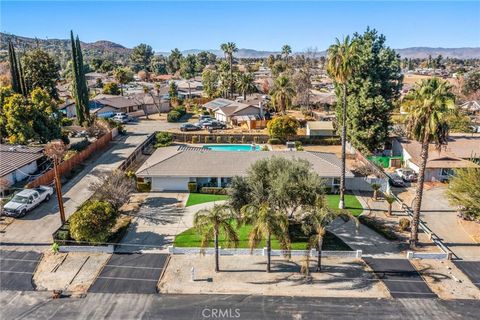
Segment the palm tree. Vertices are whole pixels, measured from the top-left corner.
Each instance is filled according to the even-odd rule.
[[[413,211],[413,216],[410,241],[411,248],[415,248],[418,238],[418,229],[425,176],[425,170],[428,157],[429,147],[429,143],[434,143],[438,149],[443,145],[447,143],[449,128],[445,117],[450,113],[454,111],[454,95],[451,91],[451,85],[444,81],[437,78],[430,78],[420,82],[406,99],[410,102],[407,119],[407,133],[409,137],[421,143],[421,160],[419,168],[419,174],[417,187],[414,200]]]
[[[344,200],[345,188],[346,151],[346,123],[347,119],[346,114],[347,110],[347,84],[354,72],[356,57],[356,43],[347,36],[341,43],[337,37],[336,43],[330,46],[327,53],[328,60],[327,63],[327,73],[333,80],[337,84],[341,86],[342,90],[342,133],[341,137],[342,145],[342,166],[340,182],[340,195],[339,208],[344,210],[345,206]]]
[[[323,196],[318,196],[315,205],[307,210],[306,211],[302,218],[302,230],[305,234],[310,235],[307,249],[310,250],[312,247],[316,247],[318,252],[317,262],[317,266],[316,270],[317,272],[321,271],[321,257],[323,241],[326,231],[326,227],[333,221],[338,218],[341,218],[345,221],[354,220],[358,228],[358,219],[346,210],[334,211],[329,209]]]
[[[395,201],[395,197],[393,195],[389,194],[385,195],[385,200],[387,201],[388,205],[388,210],[387,215],[390,216],[392,215],[392,206]]]
[[[290,78],[285,75],[280,75],[276,80],[273,88],[271,94],[274,106],[275,106],[276,110],[284,114],[289,106],[291,105],[292,100],[295,95],[295,90],[293,84],[290,79]]]
[[[249,235],[249,246],[251,250],[257,247],[263,239],[266,239],[267,255],[267,272],[271,272],[271,239],[273,235],[280,243],[282,249],[289,249],[290,245],[288,235],[288,220],[286,215],[272,209],[268,203],[264,202],[259,205],[253,204],[248,204],[241,209],[242,221],[244,223],[252,224],[252,229]]]
[[[291,49],[290,45],[286,44],[282,46],[282,48],[281,52],[285,59],[286,60],[284,61],[288,63],[288,58],[291,53],[292,53],[292,49]]]
[[[230,88],[230,94],[232,98],[233,96],[234,83],[233,78],[233,54],[238,51],[238,49],[235,43],[231,42],[229,42],[221,44],[221,50],[224,51],[225,56],[226,60],[228,57],[229,69],[229,73],[230,77],[229,80]]]
[[[233,245],[236,248],[238,244],[238,236],[235,229],[231,224],[232,219],[234,218],[233,212],[228,205],[215,205],[210,209],[204,209],[197,212],[194,217],[194,226],[201,235],[201,247],[204,248],[213,240],[215,249],[215,271],[219,273],[219,235],[221,231],[224,236],[227,246]]]
[[[380,190],[381,186],[381,185],[377,183],[373,183],[372,182],[371,187],[373,191],[373,197],[376,202],[378,199],[378,191]]]
[[[242,73],[238,76],[237,83],[237,87],[239,91],[243,93],[244,102],[246,99],[247,94],[254,92],[256,89],[254,82],[255,79],[253,74],[251,73]]]

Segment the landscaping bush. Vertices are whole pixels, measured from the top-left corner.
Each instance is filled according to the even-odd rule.
[[[194,144],[198,143],[198,136],[194,135],[193,137],[192,135],[192,144]]]
[[[195,182],[189,182],[188,185],[188,189],[190,193],[197,192],[197,183]]]
[[[156,134],[156,141],[155,148],[164,147],[171,145],[173,141],[173,136],[171,133],[165,132],[160,132]]]
[[[110,236],[112,227],[115,225],[118,214],[109,203],[97,200],[91,201],[89,200],[83,204],[81,208],[73,214],[69,220],[70,226],[70,233],[73,239],[77,241],[85,241],[95,243],[101,243],[106,241]]]
[[[367,226],[383,236],[387,239],[390,240],[398,240],[398,238],[394,231],[389,227],[376,218],[363,215],[362,214],[359,218],[360,223],[361,223]]]
[[[171,110],[167,115],[167,121],[170,122],[176,122],[180,119],[182,115],[177,111],[175,110]]]
[[[59,230],[56,235],[57,238],[61,240],[64,240],[65,241],[70,239],[70,235],[68,230]]]
[[[274,138],[278,139],[282,141],[286,141],[290,138],[296,135],[299,125],[298,121],[294,118],[289,116],[280,116],[275,118],[268,122],[267,127],[270,138]]]
[[[401,218],[399,221],[399,230],[403,232],[409,230],[410,228],[410,220],[407,218]]]
[[[221,136],[217,136],[216,139],[216,143],[220,143],[218,144],[222,143],[222,137]]]
[[[235,138],[233,136],[229,136],[228,139],[229,143],[231,144],[235,143]]]
[[[210,143],[210,136],[205,136],[204,138],[204,142],[207,144]]]
[[[246,141],[246,138],[247,137],[243,136],[241,138],[241,142],[243,145]]]
[[[267,145],[263,145],[261,148],[261,151],[270,151],[270,150]]]
[[[256,144],[260,143],[259,142],[259,137],[258,136],[254,136],[253,138],[253,142]]]
[[[210,194],[227,195],[228,193],[228,192],[227,188],[217,187],[203,187],[200,189],[200,193]]]
[[[65,117],[64,116],[61,120],[61,126],[71,126],[73,123],[73,119]]]
[[[89,190],[94,191],[93,199],[100,201],[108,202],[114,210],[118,210],[121,206],[129,200],[131,194],[135,189],[135,181],[133,178],[129,178],[125,173],[120,170],[115,170],[101,175],[98,181],[92,182],[89,186]]]
[[[270,138],[268,141],[269,144],[273,145],[277,145],[281,144],[281,143],[280,139],[274,138]]]
[[[70,150],[77,151],[75,152],[80,152],[84,150],[91,144],[89,140],[87,139],[85,139],[70,145]]]
[[[128,216],[122,215],[122,216],[118,218],[116,222],[114,227],[112,228],[110,236],[108,240],[108,243],[119,243],[125,235],[132,220],[132,216]]]
[[[137,188],[138,192],[150,192],[151,190],[151,183],[149,182],[137,182]]]

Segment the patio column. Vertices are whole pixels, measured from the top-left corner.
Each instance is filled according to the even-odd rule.
[[[217,187],[221,187],[221,177],[217,177]]]

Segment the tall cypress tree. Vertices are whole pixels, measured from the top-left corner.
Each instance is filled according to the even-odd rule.
[[[17,93],[22,93],[20,82],[20,78],[18,68],[17,60],[15,52],[13,45],[11,41],[10,40],[8,46],[9,58],[10,70],[12,86],[13,91]]]
[[[88,90],[85,77],[83,65],[83,56],[81,50],[80,42],[77,36],[76,42],[72,31],[71,31],[72,62],[72,73],[74,78],[73,80],[74,92],[76,108],[77,120],[80,125],[89,120],[89,112],[88,105],[89,103]]]

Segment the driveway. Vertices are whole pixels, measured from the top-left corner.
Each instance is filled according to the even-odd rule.
[[[144,133],[131,133],[126,136],[121,136],[116,140],[111,142],[110,148],[86,161],[86,167],[80,173],[62,187],[65,211],[67,218],[86,200],[93,194],[88,189],[89,185],[99,177],[102,173],[111,171],[117,168],[136,148],[141,143],[149,136]],[[52,197],[50,201],[43,204],[27,214],[24,218],[17,219],[5,228],[3,233],[0,234],[0,243],[3,249],[10,250],[31,250],[40,251],[51,245],[52,241],[52,234],[61,225],[56,197]]]
[[[29,252],[7,251],[0,250],[0,290],[11,290],[30,291],[35,290],[33,283],[33,275],[41,257],[41,254],[34,252]]]
[[[422,218],[426,223],[429,228],[439,236],[458,259],[480,261],[480,244],[475,242],[459,223],[455,209],[451,207],[445,194],[446,187],[436,187],[424,191],[422,206]]]

